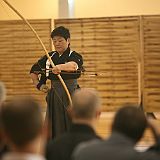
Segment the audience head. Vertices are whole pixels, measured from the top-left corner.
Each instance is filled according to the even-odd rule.
[[[6,98],[6,89],[4,83],[0,81],[0,107],[2,103]]]
[[[145,116],[146,115],[142,112],[143,111],[136,106],[133,106],[129,105],[124,107],[120,109],[119,109],[115,116],[112,126],[112,130],[113,132],[115,131],[120,133],[132,139],[135,143],[138,142],[143,135],[144,132],[147,126],[147,121]]]
[[[1,121],[3,130],[10,144],[15,146],[18,147],[24,146],[28,144],[37,137],[39,136],[42,130],[42,120],[41,109],[39,105],[33,98],[29,97],[16,97],[9,102],[4,104],[2,107],[1,112]]]
[[[95,89],[87,88],[84,88],[76,90],[74,94],[72,99],[73,103],[72,111],[73,113],[73,120],[76,119],[82,119],[87,120],[96,118],[100,113],[100,99],[96,90]]]

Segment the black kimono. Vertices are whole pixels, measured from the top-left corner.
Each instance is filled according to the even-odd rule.
[[[47,79],[51,80],[51,89],[48,93],[46,98],[47,102],[47,117],[51,126],[52,136],[52,138],[54,138],[69,130],[71,124],[71,120],[67,112],[67,107],[69,103],[68,97],[61,83],[56,74],[54,74],[48,70],[47,69],[51,68],[50,62],[47,58],[47,56],[43,56],[40,60],[32,66],[30,73],[36,73],[36,72],[41,74],[41,77],[39,83],[41,84],[45,84]],[[52,60],[55,65],[62,64],[72,61],[76,62],[78,66],[78,70],[82,70],[83,61],[82,56],[74,51],[71,51],[69,47],[61,56],[55,51],[50,52],[49,55],[50,55]],[[77,80],[80,76],[81,72],[76,70],[75,74],[70,74],[70,72],[66,72],[61,73],[61,75],[71,95],[74,91],[74,90],[78,88]]]

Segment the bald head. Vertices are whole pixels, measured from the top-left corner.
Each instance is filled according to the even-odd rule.
[[[75,92],[72,98],[73,102],[73,106],[72,108],[74,115],[75,118],[89,119],[93,119],[91,118],[95,117],[97,111],[99,110],[100,106],[100,99],[96,90],[95,89],[87,88],[83,88],[81,89],[80,89],[76,91]]]
[[[4,83],[0,81],[0,106],[5,99],[6,97],[6,89]]]

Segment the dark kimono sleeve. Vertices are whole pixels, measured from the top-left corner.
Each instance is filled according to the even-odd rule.
[[[35,63],[31,68],[30,73],[40,74],[39,73],[41,72],[41,68],[39,67],[38,63]]]
[[[72,77],[76,79],[80,77],[81,75],[81,71],[83,71],[83,57],[79,54],[74,51],[71,55],[71,58],[70,56],[69,61],[73,61],[77,63],[78,67],[78,70],[74,72],[76,73],[76,74],[72,76]]]
[[[77,63],[79,69],[82,67],[83,63],[83,57],[79,54],[75,52],[74,51],[72,55],[71,56],[71,57],[69,61],[73,61]]]
[[[31,67],[30,74],[33,73],[37,74],[39,77],[39,86],[43,85],[41,84],[46,84],[47,76],[46,78],[45,71],[42,70],[42,67],[44,70],[45,66],[45,61],[46,57],[45,59],[46,56],[45,56],[43,57],[39,60],[38,61],[37,63],[36,63]]]

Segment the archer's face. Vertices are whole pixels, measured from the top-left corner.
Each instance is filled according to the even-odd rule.
[[[69,37],[66,41],[64,37],[58,36],[54,36],[52,40],[53,40],[53,44],[55,48],[55,49],[59,54],[63,54],[63,52],[67,49],[70,42],[68,41],[70,41]]]

